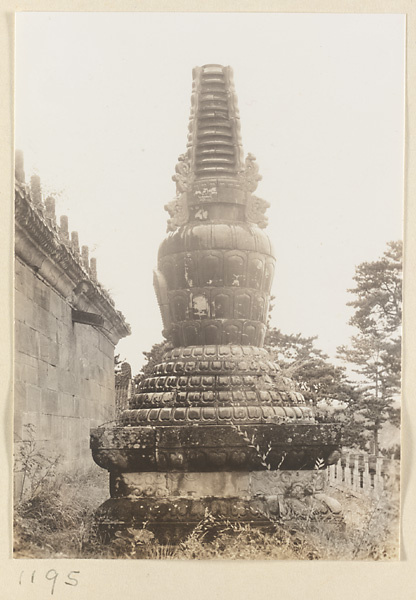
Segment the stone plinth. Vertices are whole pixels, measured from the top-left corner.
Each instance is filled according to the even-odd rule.
[[[112,472],[194,471],[212,471],[283,469],[313,469],[317,461],[321,460],[325,466],[338,460],[340,455],[338,451],[339,428],[322,424],[318,433],[316,425],[304,423],[299,424],[281,423],[252,423],[242,420],[237,425],[230,419],[228,423],[221,424],[197,422],[168,426],[155,423],[144,426],[114,427],[101,427],[91,431],[91,444],[94,460],[102,467]]]
[[[222,519],[232,524],[240,523],[268,529],[275,522],[291,525],[307,521],[316,521],[333,526],[342,524],[342,512],[340,504],[325,492],[327,473],[319,470],[308,471],[220,472],[193,472],[177,473],[173,472],[125,473],[112,476],[111,483],[112,498],[102,505],[97,514],[101,528],[109,533],[132,526],[140,529],[143,523],[163,542],[175,543],[189,533],[209,514],[218,519]]]

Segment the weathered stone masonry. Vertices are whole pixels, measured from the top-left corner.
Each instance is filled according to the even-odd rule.
[[[97,281],[95,259],[89,260],[87,246],[79,250],[77,232],[69,238],[67,217],[61,217],[60,226],[56,222],[53,197],[42,200],[39,177],[32,177],[31,186],[25,184],[22,157],[17,154],[16,163],[15,213],[15,341],[14,431],[17,444],[25,435],[25,424],[34,424],[36,438],[47,453],[61,456],[60,464],[67,470],[88,468],[93,464],[89,449],[89,429],[114,418],[115,397],[114,374],[114,348],[116,343],[130,332],[122,314],[115,309],[113,301]]]

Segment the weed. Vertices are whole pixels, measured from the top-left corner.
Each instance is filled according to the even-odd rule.
[[[24,498],[33,499],[41,488],[45,489],[50,481],[54,479],[56,473],[56,469],[60,461],[60,456],[51,457],[44,452],[36,439],[35,432],[35,426],[30,423],[24,425],[25,432],[24,437],[18,440],[18,451],[15,457],[15,473],[21,473],[22,477],[19,497],[17,502],[22,502]]]
[[[341,501],[347,527],[343,530],[321,521],[310,518],[299,519],[295,527],[275,521],[265,531],[242,524],[235,524],[206,512],[203,519],[185,540],[177,546],[159,544],[146,524],[140,529],[129,528],[116,533],[111,542],[103,540],[94,517],[96,508],[108,497],[107,473],[97,467],[85,473],[65,476],[56,472],[60,457],[46,457],[35,440],[34,427],[27,427],[28,437],[16,455],[16,468],[22,476],[23,490],[17,496],[15,510],[15,556],[29,558],[71,558],[180,559],[266,559],[289,560],[389,560],[397,558],[399,507],[399,494],[386,491],[379,500],[362,497],[357,498],[335,489],[331,489],[331,496]],[[318,470],[322,469],[322,459],[318,459],[314,467]]]

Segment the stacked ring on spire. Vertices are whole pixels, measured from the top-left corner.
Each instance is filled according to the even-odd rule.
[[[233,175],[237,174],[242,168],[242,152],[240,135],[239,120],[231,68],[217,65],[206,65],[198,69],[194,69],[194,81],[192,102],[193,108],[191,113],[190,132],[188,139],[188,146],[193,149],[193,163],[194,173],[197,178]]]

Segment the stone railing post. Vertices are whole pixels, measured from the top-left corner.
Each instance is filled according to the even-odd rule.
[[[376,469],[374,490],[375,494],[377,497],[381,495],[384,489],[384,483],[383,478],[381,473],[382,465],[382,459],[379,458],[381,457],[376,457]]]
[[[353,479],[352,488],[354,492],[359,492],[360,490],[360,474],[358,468],[358,454],[354,454],[352,455],[353,465]]]
[[[371,493],[372,490],[371,485],[371,481],[369,469],[369,456],[366,454],[364,457],[364,463],[363,484],[363,490],[367,495]]]
[[[334,485],[338,482],[337,481],[335,477],[335,471],[337,467],[337,465],[335,464],[328,466],[328,481],[329,485]]]

